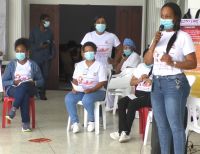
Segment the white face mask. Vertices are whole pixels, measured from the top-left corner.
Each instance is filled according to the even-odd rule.
[[[50,21],[44,21],[44,24],[43,24],[45,28],[48,28],[50,25]]]

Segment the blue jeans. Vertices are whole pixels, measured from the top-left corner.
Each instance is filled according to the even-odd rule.
[[[154,76],[153,79],[153,85],[151,95],[151,100],[155,119],[158,129],[159,141],[160,139],[161,154],[169,154],[170,150],[171,141],[171,137],[173,137],[174,149],[174,153],[177,154],[184,154],[185,146],[185,141],[184,120],[185,108],[188,96],[190,91],[190,87],[188,82],[187,79],[184,74],[177,74],[179,75],[163,76]]]
[[[105,98],[105,91],[99,90],[97,91],[92,93],[86,94],[82,92],[78,92],[74,94],[75,93],[69,92],[65,97],[65,103],[67,110],[71,119],[72,124],[76,122],[78,123],[79,121],[77,112],[76,103],[77,105],[78,101],[82,101],[84,108],[87,110],[88,114],[88,120],[90,121],[94,121],[94,103],[97,101],[103,101]]]
[[[23,123],[27,123],[30,122],[29,109],[29,98],[34,96],[34,95],[36,92],[36,88],[33,83],[29,82],[25,82],[20,85],[16,87],[13,86],[9,88],[8,93],[7,91],[7,95],[12,97],[16,100],[13,102],[13,106],[17,108],[18,109],[20,107],[22,121]]]

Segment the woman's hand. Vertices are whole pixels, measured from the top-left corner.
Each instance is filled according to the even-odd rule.
[[[168,65],[173,66],[173,63],[172,58],[169,54],[165,54],[161,57],[161,61],[166,63]]]
[[[71,92],[74,94],[78,93],[77,92],[73,87]]]
[[[152,80],[151,80],[148,78],[147,78],[142,81],[144,81],[144,85],[147,86],[153,85],[152,84]]]
[[[14,85],[16,85],[16,86],[23,80],[14,80]]]
[[[86,94],[91,93],[94,91],[91,89],[88,89],[84,90],[85,95]]]
[[[162,33],[159,31],[157,31],[154,38],[153,43],[156,45],[160,40],[162,36]]]

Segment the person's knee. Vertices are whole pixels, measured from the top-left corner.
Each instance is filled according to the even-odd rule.
[[[73,102],[74,99],[73,94],[74,93],[69,92],[71,93],[69,93],[65,95],[65,103],[66,105],[72,102]]]
[[[127,102],[127,98],[126,97],[122,97],[124,98],[119,99],[118,104],[118,106],[124,106],[124,103]]]

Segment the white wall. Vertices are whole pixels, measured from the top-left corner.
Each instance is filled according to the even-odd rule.
[[[191,10],[192,19],[193,18],[195,18],[196,13],[199,8],[200,10],[200,0],[186,0],[188,1],[187,4],[187,8],[190,8]],[[186,13],[186,12],[185,11],[185,13]]]
[[[100,0],[81,0],[77,1],[73,0],[17,0],[18,1],[22,1],[22,5],[24,2],[24,6],[22,6],[22,8],[24,7],[25,9],[21,16],[21,25],[20,25],[22,28],[21,36],[24,36],[28,37],[29,35],[30,11],[30,4],[64,4],[91,5],[113,5],[132,6],[143,6],[143,21],[142,26],[143,24],[142,31],[142,41],[141,39],[142,51],[145,43],[144,40],[145,28],[145,24],[146,4],[146,0]],[[13,40],[18,39],[13,34],[9,34],[9,43],[10,41],[9,48],[9,53],[10,53],[8,58],[10,59],[14,57],[14,53],[11,52],[12,46],[11,48],[11,44],[13,47]],[[16,13],[13,9],[10,9],[9,10],[9,21],[12,21]],[[11,29],[12,33],[14,33],[16,25],[11,24],[9,27],[9,32]],[[11,5],[16,5],[14,4],[16,0],[10,0],[9,6],[11,8],[14,6],[10,6]]]

